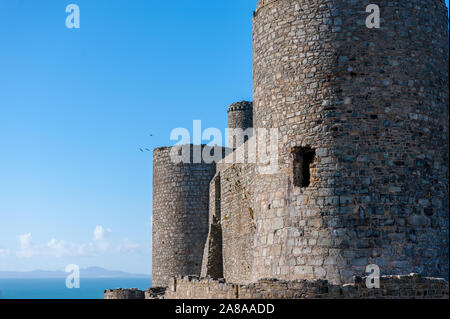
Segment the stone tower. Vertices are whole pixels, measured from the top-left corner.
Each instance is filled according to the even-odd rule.
[[[250,128],[253,128],[253,103],[246,101],[240,101],[242,102],[237,102],[230,105],[227,112],[228,114],[228,129],[242,129],[243,133],[237,132],[234,135],[230,134],[229,137],[229,147],[234,149],[239,147],[242,143],[248,140],[248,138],[252,136],[252,134],[244,135],[245,131]]]
[[[203,252],[208,230],[209,184],[216,171],[216,163],[207,164],[203,160],[199,163],[194,163],[193,152],[196,148],[203,152],[207,146],[196,146],[189,145],[178,152],[189,150],[188,162],[176,163],[172,160],[171,153],[176,148],[172,147],[164,147],[155,149],[153,155],[153,222],[152,283],[153,287],[162,286],[167,286],[169,277],[177,275],[200,275]]]
[[[334,283],[349,282],[353,275],[364,274],[367,264],[378,264],[383,274],[407,274],[412,272],[448,278],[449,269],[448,232],[448,165],[449,47],[447,10],[444,0],[377,0],[381,16],[380,28],[369,29],[366,24],[368,0],[259,0],[253,19],[254,100],[254,128],[279,128],[279,174],[256,176],[254,181],[256,234],[252,279],[271,277],[282,279],[326,279]]]

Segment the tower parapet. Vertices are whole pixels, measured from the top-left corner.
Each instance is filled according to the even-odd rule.
[[[236,102],[229,106],[227,111],[228,115],[228,126],[230,134],[229,135],[229,147],[234,149],[237,148],[247,141],[252,135],[252,132],[246,132],[249,134],[245,134],[247,129],[253,129],[253,103],[246,101],[242,101],[240,102]],[[235,131],[231,131],[234,129]]]

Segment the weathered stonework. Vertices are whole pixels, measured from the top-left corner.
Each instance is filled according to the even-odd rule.
[[[344,285],[334,285],[324,280],[306,281],[308,280],[280,281],[273,279],[262,279],[255,283],[247,285],[240,285],[227,283],[223,280],[201,279],[190,276],[173,278],[163,299],[432,299],[449,299],[449,293],[448,286],[445,280],[434,278],[422,277],[416,274],[402,276],[384,276],[380,278],[380,289],[367,289],[365,282],[366,278],[358,277],[353,278],[352,283]]]
[[[201,277],[223,278],[223,256],[222,249],[223,251],[221,216],[221,178],[220,173],[217,173],[210,184],[209,225],[209,231],[203,255]]]
[[[147,288],[149,289],[145,290],[144,295],[145,299],[164,299],[164,295],[167,289],[166,287],[158,287],[154,288]]]
[[[219,163],[216,167],[220,170],[221,180],[221,222],[222,230],[224,278],[231,282],[248,283],[251,281],[251,273],[253,269],[253,260],[252,251],[254,244],[256,226],[255,221],[255,214],[253,200],[253,179],[255,172],[255,165],[251,164],[231,164]]]
[[[250,136],[247,136],[244,134],[247,129],[253,129],[253,103],[246,101],[240,101],[242,102],[237,102],[230,105],[227,111],[228,115],[228,129],[241,129],[243,133],[231,134],[229,136],[229,141],[228,146],[234,149],[240,146],[243,142],[247,141]]]
[[[443,0],[380,0],[375,3],[381,8],[381,29],[367,29],[365,7],[372,1],[291,0],[259,1],[253,22],[254,94],[254,127],[278,128],[280,133],[279,153],[280,174],[256,176],[254,186],[257,233],[256,233],[252,279],[271,277],[287,280],[300,279],[326,279],[335,284],[348,282],[354,274],[363,274],[366,265],[373,263],[380,266],[383,274],[401,274],[416,272],[427,275],[448,278],[448,44],[447,9]],[[315,159],[310,167],[311,183],[309,187],[294,186],[292,175],[292,149],[307,146],[315,150]]]
[[[278,172],[264,175],[258,164],[248,161],[248,148],[255,136],[234,143],[233,152],[216,164],[201,163],[184,165],[169,163],[169,148],[156,149],[154,154],[153,245],[153,286],[170,286],[164,294],[158,290],[145,293],[151,298],[250,298],[448,298],[449,259],[449,189],[448,185],[449,109],[449,47],[447,9],[443,0],[378,0],[382,19],[380,29],[370,29],[365,26],[367,0],[259,0],[253,19],[254,102],[237,102],[228,108],[229,128],[276,128],[278,132]],[[362,276],[368,264],[379,265],[382,276],[382,289],[368,290],[356,276]],[[224,278],[217,280],[189,277],[168,279],[178,275]],[[242,149],[245,161],[236,160]]]
[[[139,290],[136,288],[132,288],[130,289],[109,289],[104,291],[104,299],[145,299],[145,295],[143,291]]]
[[[203,250],[208,232],[209,184],[216,171],[216,163],[207,164],[203,161],[199,163],[173,163],[170,154],[172,147],[154,149],[153,186],[153,239],[152,262],[152,287],[166,286],[168,278],[180,274],[188,275],[193,274],[200,275],[203,255]],[[189,146],[190,153],[188,158],[193,159],[194,146]],[[206,147],[202,146],[202,150]]]
[[[404,276],[384,276],[380,278],[380,288],[372,289],[367,288],[365,283],[366,277],[355,277],[352,283],[344,285],[333,285],[324,280],[309,281],[305,280],[285,281],[279,281],[275,279],[262,279],[255,283],[247,285],[240,285],[228,283],[224,280],[206,278],[200,279],[193,276],[176,277],[171,279],[166,294],[152,295],[145,293],[146,299],[449,299],[449,293],[448,286],[445,280],[435,278],[423,277],[417,274],[412,274]]]

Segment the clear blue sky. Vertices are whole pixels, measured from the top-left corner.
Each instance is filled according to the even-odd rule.
[[[251,39],[251,16],[257,0],[229,0],[225,1],[81,0],[0,0],[0,270],[64,269],[67,264],[74,263],[84,267],[93,265],[133,272],[151,273],[151,234],[152,152],[142,153],[137,149],[168,145],[170,131],[177,127],[192,128],[192,119],[201,119],[204,127],[226,128],[226,107],[233,102],[252,98]],[[79,4],[81,12],[81,29],[71,31],[65,27],[65,6],[71,3]]]
[[[76,263],[83,267],[95,265],[128,271],[150,273],[151,261],[150,249],[151,237],[152,152],[141,153],[138,149],[170,144],[169,133],[176,127],[192,127],[192,119],[201,119],[205,127],[226,127],[226,106],[237,100],[252,98],[251,42],[251,16],[257,0],[212,1],[86,0],[67,1],[57,0],[0,0],[0,270],[62,269],[69,263]],[[81,14],[81,29],[71,31],[65,27],[65,6],[71,3],[79,4]],[[102,226],[106,239],[93,240],[95,226]]]

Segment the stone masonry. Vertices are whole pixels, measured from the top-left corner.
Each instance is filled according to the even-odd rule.
[[[174,164],[170,159],[171,148],[159,148],[154,151],[153,235],[153,288],[146,293],[147,298],[448,298],[449,260],[449,152],[449,36],[447,10],[444,0],[377,0],[381,17],[380,28],[368,29],[366,24],[368,0],[259,0],[253,16],[253,103],[244,101],[232,104],[228,109],[228,127],[245,130],[254,127],[253,135],[230,140],[231,146],[216,163]],[[271,174],[261,172],[258,163],[249,161],[250,146],[260,129],[277,129],[278,170]],[[366,267],[370,264],[378,265],[381,271],[381,288],[369,290],[363,284]],[[241,152],[245,153],[243,161],[236,160]],[[110,290],[105,296],[115,296]]]
[[[449,299],[448,284],[442,279],[423,277],[417,274],[411,274],[403,276],[381,276],[379,289],[368,289],[365,284],[366,277],[354,277],[351,283],[343,285],[334,285],[322,280],[309,281],[305,280],[285,281],[279,281],[275,279],[262,279],[255,283],[247,285],[240,285],[227,283],[223,280],[207,278],[202,279],[192,276],[175,277],[170,280],[168,289],[164,291],[156,291],[152,288],[140,293],[135,299],[261,299]],[[122,295],[112,296],[120,298],[109,298],[116,292],[108,290],[105,294],[105,299],[127,299]]]
[[[228,114],[228,129],[239,129],[243,130],[229,135],[230,140],[228,144],[230,148],[234,149],[240,146],[243,142],[247,141],[250,136],[247,136],[244,134],[247,129],[253,129],[253,103],[246,101],[240,101],[242,102],[237,102],[230,105],[227,112]]]
[[[104,295],[104,299],[145,299],[145,294],[143,291],[139,290],[136,288],[133,288],[129,289],[111,289],[105,290]]]
[[[275,127],[279,129],[279,174],[256,176],[254,183],[256,227],[252,281],[262,278],[295,279],[326,279],[335,284],[347,283],[355,274],[362,274],[367,264],[378,264],[386,275],[414,273],[448,278],[448,148],[449,144],[448,125],[448,48],[449,44],[447,10],[444,0],[376,0],[382,19],[380,29],[366,28],[366,6],[373,2],[368,0],[303,0],[259,0],[253,19],[254,102],[254,127]],[[301,147],[312,149],[315,153],[310,169],[310,186],[295,185],[293,154]]]
[[[165,286],[169,277],[179,274],[200,274],[204,246],[208,232],[209,184],[216,171],[216,163],[207,164],[203,161],[193,164],[195,147],[190,144],[179,149],[180,153],[188,152],[188,162],[172,163],[171,152],[177,149],[168,147],[154,149],[153,184],[153,219],[152,282],[153,286]],[[202,145],[198,150],[202,151],[211,149]]]

